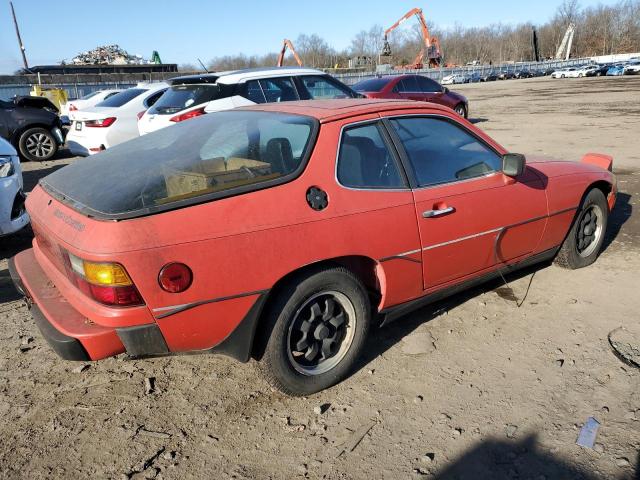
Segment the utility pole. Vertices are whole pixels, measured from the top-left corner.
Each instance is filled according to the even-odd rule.
[[[10,5],[17,37],[23,60],[25,70],[28,70],[29,68],[25,52],[25,48],[22,41],[17,21],[14,8],[12,1],[9,1]]]

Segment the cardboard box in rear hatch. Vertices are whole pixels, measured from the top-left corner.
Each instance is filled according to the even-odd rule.
[[[198,192],[223,190],[248,183],[253,183],[256,178],[264,179],[277,177],[279,174],[272,174],[270,163],[245,158],[231,157],[226,160],[222,157],[212,159],[204,160],[189,169],[178,169],[168,166],[164,167],[164,174],[167,192],[167,197],[172,199]]]

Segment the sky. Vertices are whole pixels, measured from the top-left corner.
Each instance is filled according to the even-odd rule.
[[[470,0],[420,2],[416,0],[280,0],[276,1],[256,0],[228,1],[208,0],[112,0],[105,2],[86,0],[13,0],[28,60],[30,65],[54,64],[100,45],[116,43],[130,53],[150,58],[153,50],[158,50],[164,63],[196,64],[199,57],[205,64],[214,57],[241,53],[252,55],[278,51],[284,38],[296,39],[302,33],[320,35],[333,47],[339,50],[348,47],[353,35],[376,24],[387,28],[411,8],[421,7],[427,19],[443,29],[458,24],[465,26],[481,26],[493,23],[544,23],[553,15],[561,0],[540,0],[523,2],[511,0],[484,1]],[[13,26],[8,0],[0,0],[0,74],[10,74],[23,66]],[[610,4],[616,1],[581,0],[580,5]]]

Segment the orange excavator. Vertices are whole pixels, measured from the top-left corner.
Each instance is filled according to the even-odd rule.
[[[405,68],[414,69],[420,69],[424,67],[425,55],[428,59],[427,64],[429,68],[435,68],[441,65],[442,59],[439,40],[435,37],[431,37],[428,28],[428,27],[421,8],[414,8],[408,12],[393,25],[385,31],[383,48],[381,54],[383,56],[391,56],[391,47],[387,39],[389,34],[398,27],[405,21],[415,15],[419,22],[421,29],[424,45],[417,57],[412,65],[406,65]]]
[[[282,67],[287,49],[289,49],[293,55],[298,65],[302,67],[302,61],[296,52],[294,47],[291,41],[287,39],[284,39],[282,48],[278,58],[277,67]]]

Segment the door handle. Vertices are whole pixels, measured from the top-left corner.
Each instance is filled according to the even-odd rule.
[[[436,217],[448,214],[454,212],[455,212],[455,208],[451,206],[446,208],[434,210],[428,210],[423,212],[422,214],[423,218],[429,218]]]

